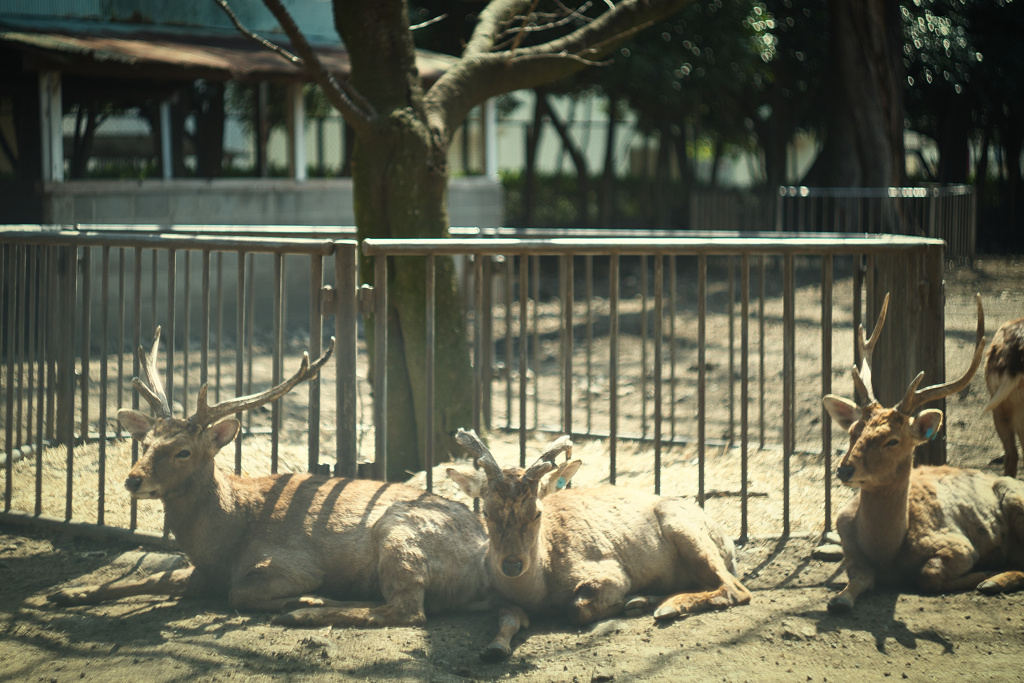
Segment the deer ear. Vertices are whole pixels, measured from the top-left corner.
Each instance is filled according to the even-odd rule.
[[[464,493],[471,498],[481,498],[486,488],[487,482],[487,478],[486,473],[482,470],[475,470],[474,475],[468,475],[453,468],[447,468],[446,472],[449,478],[455,482]]]
[[[823,397],[823,403],[825,408],[836,423],[844,429],[848,431],[861,417],[861,410],[854,402],[844,398],[830,394]]]
[[[936,438],[942,425],[943,419],[943,414],[940,410],[934,409],[921,411],[914,419],[912,424],[913,432],[918,439],[923,442]]]
[[[234,440],[240,428],[240,423],[235,417],[229,417],[206,429],[214,445],[216,450],[218,450]]]
[[[565,488],[582,464],[582,460],[573,460],[565,463],[560,466],[546,475],[546,477],[539,491],[539,497],[543,497],[549,494],[554,493]]]
[[[140,412],[128,409],[123,409],[118,412],[117,418],[122,425],[130,434],[134,438],[140,440],[146,435],[153,425],[153,421],[146,415]]]

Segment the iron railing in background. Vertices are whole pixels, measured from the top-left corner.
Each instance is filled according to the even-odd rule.
[[[974,187],[967,185],[873,188],[829,188],[798,186],[783,186],[776,191],[704,190],[694,193],[689,227],[696,230],[755,230],[804,233],[811,232],[853,234],[894,234],[942,239],[946,242],[946,258],[957,265],[974,261],[977,232]]]

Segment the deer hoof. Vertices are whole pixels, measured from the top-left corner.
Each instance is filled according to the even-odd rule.
[[[483,661],[494,662],[500,661],[508,658],[511,654],[511,650],[509,646],[501,643],[492,642],[485,647],[480,653],[480,657]]]
[[[656,620],[671,620],[679,617],[683,614],[678,605],[668,602],[664,603],[655,610],[653,615]]]
[[[829,613],[834,615],[843,614],[847,614],[851,612],[853,608],[853,604],[845,595],[839,595],[829,600],[827,607]]]
[[[988,579],[978,584],[977,587],[978,592],[988,595],[993,595],[1001,593],[1003,589],[1002,585],[998,582],[991,579]]]
[[[640,616],[650,611],[651,607],[650,601],[644,596],[638,596],[631,599],[626,603],[624,611],[627,617],[635,617]]]

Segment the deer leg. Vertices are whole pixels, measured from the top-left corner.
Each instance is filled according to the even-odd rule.
[[[977,585],[977,590],[982,593],[991,595],[993,594],[1014,592],[1024,589],[1024,572],[1013,570],[991,576]]]
[[[582,625],[621,614],[625,608],[625,597],[630,587],[628,578],[624,574],[617,562],[601,563],[606,565],[604,573],[599,569],[591,573],[590,578],[578,584],[574,591],[573,600],[569,607],[569,618],[574,624]]]
[[[296,627],[311,628],[330,626],[381,627],[390,626],[421,626],[427,621],[422,608],[422,593],[418,599],[414,596],[407,596],[392,600],[382,605],[378,603],[326,601],[326,605],[300,608],[277,616],[272,620],[273,624]]]
[[[974,548],[967,539],[957,534],[943,534],[929,539],[929,544],[934,546],[934,553],[924,564],[919,572],[918,583],[922,590],[933,593],[965,590],[976,586],[992,573],[971,572],[976,560]]]
[[[117,581],[105,584],[64,588],[49,594],[46,598],[51,602],[64,606],[91,604],[133,596],[144,595],[179,596],[189,592],[197,592],[196,582],[191,581],[194,567],[188,567],[171,571],[160,572],[139,580]]]
[[[505,659],[511,655],[511,640],[521,628],[529,628],[529,618],[523,609],[514,605],[506,605],[499,610],[498,630],[491,642],[481,651],[480,658],[486,661],[497,661]]]
[[[750,592],[730,570],[721,548],[715,542],[705,525],[680,512],[677,505],[659,505],[657,511],[663,537],[673,544],[679,556],[692,573],[692,578],[697,584],[710,590],[671,595],[658,606],[654,613],[656,619],[670,619],[691,613],[748,604],[751,598]]]
[[[1005,401],[993,409],[993,418],[996,430],[1004,449],[1003,468],[1004,476],[1016,477],[1017,473],[1019,456],[1017,448],[1017,435],[1014,428],[1014,406],[1012,401]]]

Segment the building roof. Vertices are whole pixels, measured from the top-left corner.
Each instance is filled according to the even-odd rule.
[[[12,20],[0,17],[0,44],[23,51],[30,69],[54,68],[66,73],[97,76],[136,78],[239,80],[308,80],[303,71],[283,57],[237,33],[147,25],[123,25],[78,21]],[[318,55],[328,69],[337,76],[347,78],[350,68],[348,55],[340,41],[334,44],[315,44]],[[421,77],[428,82],[436,81],[455,60],[450,56],[417,50],[417,64]],[[267,38],[287,49],[291,47],[282,36],[270,34]]]

